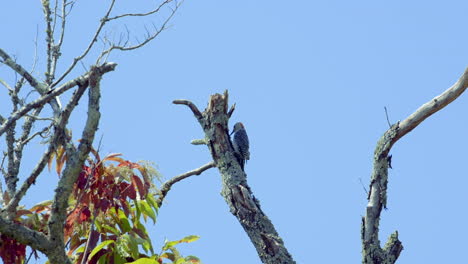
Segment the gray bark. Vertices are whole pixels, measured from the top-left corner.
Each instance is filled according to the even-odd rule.
[[[423,105],[412,114],[404,120],[395,124],[389,128],[379,140],[375,150],[373,168],[368,196],[368,204],[366,208],[366,213],[362,220],[361,234],[362,246],[362,263],[367,264],[391,264],[395,263],[403,249],[402,243],[398,238],[398,231],[393,232],[382,249],[380,245],[380,241],[378,236],[380,217],[382,209],[387,207],[387,198],[388,170],[391,159],[389,153],[393,145],[401,138],[411,131],[427,118],[452,102],[462,94],[468,86],[468,67],[456,83],[441,94]]]
[[[247,183],[246,175],[234,155],[234,151],[229,136],[228,121],[234,109],[232,106],[228,112],[228,94],[226,90],[225,95],[215,94],[210,97],[208,106],[204,112],[200,112],[192,102],[185,100],[175,100],[174,103],[187,105],[191,109],[204,131],[206,144],[221,175],[223,187],[221,193],[229,207],[231,212],[237,219],[246,232],[257,251],[258,255],[263,263],[274,264],[285,263],[296,263],[284,245],[283,241],[275,229],[274,225],[262,210],[259,202],[252,193],[251,189]]]

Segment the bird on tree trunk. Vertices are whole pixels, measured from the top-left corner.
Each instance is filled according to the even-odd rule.
[[[250,159],[249,144],[249,140],[244,126],[241,122],[237,122],[234,126],[232,133],[231,131],[232,138],[232,142],[235,153],[235,155],[243,171],[246,161]]]

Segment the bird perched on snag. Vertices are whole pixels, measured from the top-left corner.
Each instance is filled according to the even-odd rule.
[[[236,157],[243,171],[246,161],[250,159],[249,144],[249,140],[244,126],[241,122],[237,122],[234,126],[232,133],[231,131],[232,139],[232,143],[234,148],[235,154]]]

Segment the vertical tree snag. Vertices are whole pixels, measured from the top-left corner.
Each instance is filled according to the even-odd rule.
[[[234,151],[229,136],[228,122],[234,108],[232,107],[228,112],[228,94],[227,90],[223,95],[219,94],[215,94],[211,96],[207,107],[204,112],[200,112],[196,106],[191,102],[187,100],[176,100],[172,103],[187,105],[192,111],[199,122],[205,133],[204,143],[208,146],[214,161],[221,174],[222,182],[223,187],[221,193],[228,205],[232,214],[237,218],[254,245],[260,258],[263,263],[295,263],[292,257],[289,253],[284,245],[283,241],[276,231],[272,223],[261,209],[259,202],[253,195],[251,190],[246,181],[246,175],[234,155]],[[197,140],[197,144],[201,143]]]
[[[393,145],[400,139],[416,127],[428,117],[443,108],[461,95],[468,86],[468,67],[462,76],[454,85],[438,96],[423,105],[412,114],[404,120],[395,124],[389,128],[379,140],[374,153],[374,159],[373,168],[368,196],[368,203],[365,216],[362,219],[361,237],[362,241],[363,255],[362,263],[368,264],[395,263],[400,254],[403,249],[402,243],[398,238],[398,231],[395,231],[390,237],[383,248],[380,247],[380,242],[378,235],[380,216],[382,209],[386,208],[387,198],[388,169],[391,157],[389,153]]]

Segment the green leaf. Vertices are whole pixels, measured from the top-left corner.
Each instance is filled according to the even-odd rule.
[[[199,239],[201,237],[194,235],[189,235],[191,236],[187,236],[180,240],[181,242],[190,243],[195,241]]]
[[[144,214],[150,217],[153,221],[153,223],[156,223],[156,215],[155,213],[150,206],[145,200],[141,200],[139,201],[140,207],[141,209]]]
[[[129,222],[128,219],[123,211],[119,209],[118,211],[118,215],[119,221],[117,224],[118,224],[120,229],[121,229],[123,233],[125,233],[131,230],[131,227]]]
[[[106,230],[111,233],[115,235],[119,235],[122,233],[117,229],[115,228],[105,224],[103,224],[102,227],[103,230]]]
[[[153,258],[141,258],[135,261],[126,263],[127,264],[159,264],[159,262]]]
[[[105,241],[104,241],[94,248],[88,257],[88,260],[92,259],[92,257],[102,249],[108,245],[115,242],[114,240],[107,240]]]
[[[151,241],[147,241],[146,239],[146,241],[142,243],[142,246],[146,253],[149,251],[152,253],[153,253],[152,248],[152,246],[150,242]]]
[[[112,254],[114,255],[114,264],[122,264],[126,263],[126,261],[121,255],[116,252],[117,253]]]
[[[175,264],[185,264],[186,262],[184,258],[180,258],[176,260]]]
[[[139,242],[137,238],[131,235],[128,238],[128,244],[131,256],[135,259],[137,259],[139,257],[138,242]],[[140,239],[142,242],[144,241]]]
[[[109,252],[105,254],[100,257],[98,261],[98,264],[106,264],[108,263],[107,259],[109,254]]]
[[[83,246],[79,247],[75,252],[75,254],[81,253],[84,252],[85,248],[84,244]]]
[[[159,208],[155,199],[153,195],[149,193],[146,197],[146,200],[149,204],[154,210],[157,215],[158,213]]]
[[[185,256],[185,260],[190,263],[196,263],[200,264],[201,262],[201,261],[198,257],[192,256],[191,255],[186,257]]]
[[[141,215],[140,202],[139,204],[140,199],[139,201],[138,199],[134,201],[134,203],[135,209],[137,214],[135,220],[139,220],[139,219]]]
[[[184,237],[180,240],[174,241],[170,241],[166,242],[163,248],[163,250],[168,250],[166,249],[172,248],[176,245],[182,243],[188,243],[193,242],[199,239],[201,237],[193,235],[192,235]]]

